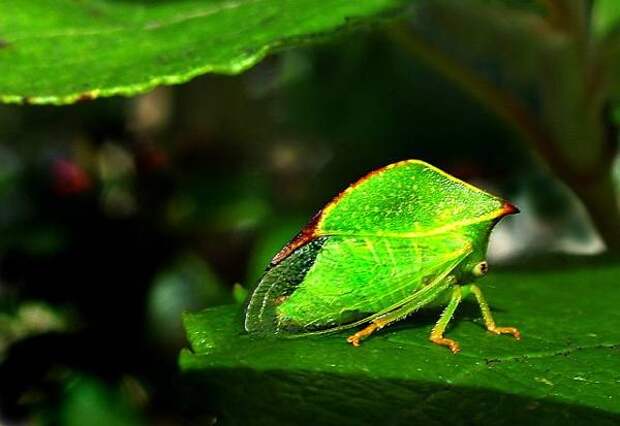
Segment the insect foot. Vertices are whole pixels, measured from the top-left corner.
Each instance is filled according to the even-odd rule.
[[[503,334],[509,334],[513,335],[516,340],[520,340],[521,339],[521,335],[520,331],[516,328],[512,327],[491,327],[487,330],[493,333],[498,335]]]
[[[367,337],[377,330],[381,329],[383,325],[375,322],[371,322],[368,326],[352,335],[347,338],[347,342],[352,344],[355,347],[359,347],[361,340]]]
[[[443,346],[447,346],[454,354],[458,353],[460,351],[460,347],[458,343],[454,340],[446,338],[439,336],[431,336],[430,339],[433,343]]]
[[[352,344],[355,347],[359,347],[360,345],[361,336],[359,336],[359,333],[357,333],[347,338],[347,342]]]
[[[347,342],[352,344],[355,347],[359,347],[360,345],[361,340],[365,338],[371,334],[377,328],[375,324],[370,324],[369,326],[358,332],[352,335],[347,338]]]

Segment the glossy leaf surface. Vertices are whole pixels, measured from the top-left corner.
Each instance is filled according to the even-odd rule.
[[[620,318],[615,302],[619,289],[616,281],[620,271],[617,261],[546,259],[542,263],[495,271],[480,284],[490,300],[498,322],[519,326],[524,335],[521,341],[485,333],[475,303],[463,303],[447,335],[462,343],[462,352],[456,355],[428,342],[428,335],[438,311],[421,312],[398,326],[387,328],[357,349],[346,344],[344,334],[287,339],[254,339],[242,332],[239,306],[225,306],[185,316],[185,324],[192,351],[184,350],[180,359],[181,368],[201,386],[207,386],[208,392],[195,393],[205,411],[216,415],[227,424],[287,424],[312,420],[324,424],[410,424],[414,423],[460,425],[480,424],[505,425],[532,422],[536,424],[616,424],[620,419],[620,332],[616,326]]]

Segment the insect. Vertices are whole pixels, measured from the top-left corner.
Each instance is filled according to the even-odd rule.
[[[363,326],[346,340],[355,346],[374,332],[406,317],[423,307],[439,304],[445,307],[430,335],[431,342],[448,347],[454,354],[460,350],[458,342],[443,336],[448,324],[462,299],[472,294],[478,302],[487,331],[497,334],[511,334],[518,340],[521,333],[514,327],[497,327],[487,303],[475,281],[487,273],[488,267],[485,257],[491,230],[502,217],[519,212],[514,205],[462,181],[421,160],[407,160],[392,164],[371,172],[354,183],[329,202],[272,260],[248,300],[245,312],[245,330],[250,333],[289,335],[322,334]]]

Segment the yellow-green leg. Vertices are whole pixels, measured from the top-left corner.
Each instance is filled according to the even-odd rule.
[[[450,301],[442,313],[438,321],[433,328],[430,337],[431,341],[439,345],[446,346],[454,353],[461,351],[459,345],[456,341],[443,337],[444,333],[452,317],[462,298],[460,286],[457,286],[453,289]]]
[[[366,327],[347,338],[347,341],[356,347],[360,346],[361,341],[375,332],[392,323],[405,318],[422,307],[431,302],[440,295],[442,291],[450,285],[454,283],[454,277],[448,277],[444,280],[438,280],[434,288],[428,287],[420,291],[407,303],[374,319]]]
[[[495,322],[492,316],[490,308],[483,295],[480,289],[477,285],[471,284],[470,283],[469,287],[471,291],[475,296],[480,307],[484,322],[487,330],[495,334],[511,334],[518,340],[520,339],[521,335],[518,329],[513,327],[498,327]]]

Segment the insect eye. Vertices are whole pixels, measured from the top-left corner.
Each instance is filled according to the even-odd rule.
[[[488,272],[488,264],[486,261],[482,261],[474,266],[473,270],[473,274],[478,277],[483,276]]]

